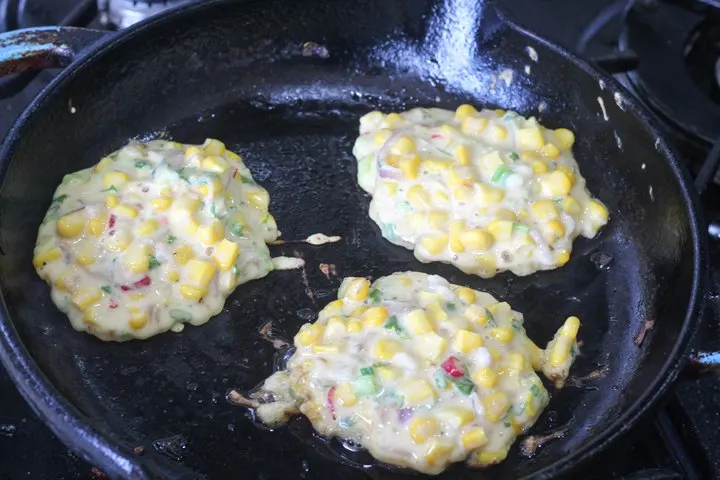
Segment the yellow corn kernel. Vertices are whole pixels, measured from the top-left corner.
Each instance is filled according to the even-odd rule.
[[[404,157],[400,162],[399,167],[402,171],[405,179],[413,180],[417,178],[419,173],[421,162],[420,155],[414,154],[408,157]]]
[[[381,187],[386,194],[390,196],[394,196],[397,192],[398,188],[398,183],[393,181],[381,181],[380,184]]]
[[[59,235],[64,238],[74,238],[82,234],[85,226],[85,217],[83,211],[77,211],[72,213],[61,216],[57,221],[56,227]]]
[[[444,301],[443,295],[434,292],[426,291],[420,291],[417,296],[421,306],[426,307],[432,304]]]
[[[475,301],[476,297],[475,293],[472,289],[465,287],[459,287],[456,291],[457,296],[467,303],[471,304]]]
[[[491,276],[496,273],[497,269],[497,260],[493,252],[473,252],[474,260],[474,265],[476,269],[475,273],[481,276]]]
[[[330,345],[316,344],[312,346],[312,352],[316,354],[336,354],[340,352],[339,346],[335,345]]]
[[[472,422],[475,418],[475,415],[472,409],[458,406],[448,406],[437,410],[436,413],[437,418],[445,425],[452,429],[457,429]]]
[[[482,345],[482,336],[474,332],[460,328],[456,334],[454,342],[454,348],[462,353],[467,353],[476,349]]]
[[[544,173],[548,172],[548,167],[546,163],[540,160],[533,160],[531,163],[531,167],[536,175],[544,174]]]
[[[336,299],[328,304],[320,313],[327,315],[332,315],[337,314],[343,311],[344,305],[344,301],[341,299]]]
[[[488,119],[485,117],[467,117],[462,120],[461,127],[461,131],[466,134],[473,135],[478,135],[486,129],[488,125]]]
[[[159,196],[151,201],[151,205],[155,210],[160,211],[164,211],[168,209],[172,204],[172,198],[165,196]]]
[[[447,249],[449,239],[447,235],[436,235],[432,236],[426,236],[421,239],[421,244],[422,248],[426,250],[429,254],[434,255],[438,255],[445,251],[446,247]]]
[[[425,454],[425,460],[428,465],[432,467],[439,466],[446,464],[452,452],[453,446],[440,444],[435,438],[429,444],[429,446]]]
[[[421,208],[423,209],[429,207],[431,203],[430,197],[427,191],[420,185],[416,184],[409,188],[407,192],[407,198],[408,202],[416,208]]]
[[[427,214],[428,227],[437,230],[445,230],[448,220],[448,214],[444,212],[440,211],[434,211]]]
[[[394,167],[398,168],[400,163],[402,160],[402,155],[398,155],[390,153],[386,156],[385,161],[388,165]],[[395,182],[390,182],[393,183]]]
[[[136,273],[142,273],[147,272],[149,268],[151,246],[146,244],[139,244],[135,243],[126,252],[124,256],[124,263],[127,268]]]
[[[558,171],[561,171],[567,175],[570,180],[571,184],[575,185],[576,178],[575,171],[574,173],[573,169],[564,165],[559,165],[557,168]]]
[[[156,232],[159,226],[157,220],[153,219],[149,219],[143,223],[138,227],[136,231],[136,235],[141,236],[148,236]]]
[[[490,329],[490,335],[496,340],[501,343],[506,344],[512,340],[513,336],[513,331],[511,328],[503,327],[499,327]]]
[[[110,157],[104,157],[96,164],[95,169],[94,167],[95,172],[99,172],[103,170],[115,161]]]
[[[170,270],[166,273],[165,278],[166,280],[172,283],[175,283],[179,281],[180,277],[179,273],[174,270]]]
[[[518,148],[522,150],[537,150],[542,148],[545,143],[542,133],[536,125],[531,127],[518,129],[516,133],[516,137]]]
[[[530,210],[534,218],[538,222],[545,222],[559,218],[559,213],[555,204],[552,200],[539,200],[534,202],[531,206]]]
[[[421,335],[433,331],[433,327],[424,310],[422,309],[417,309],[410,312],[405,316],[404,323],[410,332],[415,335]]]
[[[390,382],[398,379],[402,375],[398,369],[388,366],[379,366],[374,368],[375,373],[382,381],[386,382]]]
[[[360,302],[366,300],[368,297],[370,287],[370,283],[367,279],[360,277],[353,277],[345,280],[341,286],[341,292],[339,292],[341,298],[345,298],[352,301],[356,301]]]
[[[347,321],[347,331],[350,333],[356,333],[362,331],[363,327],[363,323],[358,319],[356,318],[352,318]]]
[[[221,270],[226,271],[230,269],[235,264],[239,249],[239,245],[226,239],[223,239],[218,246],[215,247],[213,254],[215,260]]]
[[[127,205],[122,205],[122,204],[115,207],[114,212],[117,216],[125,218],[134,218],[138,215],[138,211],[134,207]]]
[[[59,248],[55,247],[45,251],[35,254],[33,260],[33,264],[37,269],[44,267],[46,264],[51,263],[62,258],[62,252]]]
[[[471,156],[469,148],[466,145],[462,144],[455,148],[455,155],[458,165],[463,166],[469,166],[471,163]]]
[[[191,146],[186,149],[185,154],[185,159],[189,159],[194,156],[200,154],[202,154],[202,150],[197,146]]]
[[[196,188],[199,193],[204,196],[217,195],[222,191],[222,184],[218,178],[214,178],[207,183],[197,186]]]
[[[482,229],[469,229],[460,233],[460,239],[465,246],[471,250],[476,251],[484,251],[489,249],[494,244],[493,235]]]
[[[491,368],[487,367],[483,367],[478,370],[472,377],[473,383],[481,387],[488,388],[492,388],[496,385],[498,376]]]
[[[113,194],[109,194],[105,196],[105,201],[107,208],[113,208],[120,204],[117,196]]]
[[[124,231],[118,231],[115,235],[110,238],[107,245],[110,250],[116,252],[121,252],[125,250],[130,244],[132,240],[132,236],[128,232]]]
[[[429,171],[434,172],[440,172],[448,169],[453,166],[453,161],[448,159],[436,158],[426,158],[426,159],[422,161],[422,165]]]
[[[454,189],[453,193],[453,197],[459,202],[467,202],[471,201],[473,197],[474,189],[472,185],[461,185]]]
[[[417,337],[415,347],[419,355],[426,359],[433,361],[437,360],[444,352],[447,346],[447,340],[434,332],[428,332]]]
[[[471,305],[466,308],[464,312],[464,316],[471,322],[478,325],[482,326],[486,324],[488,320],[487,312],[484,308],[477,305]]]
[[[76,290],[71,297],[71,301],[79,310],[84,311],[94,304],[102,298],[102,294],[101,290],[93,287],[86,287]]]
[[[560,329],[560,334],[563,336],[574,340],[577,336],[578,331],[580,326],[580,321],[578,317],[574,316],[569,316],[566,320],[563,325]]]
[[[504,190],[497,188],[491,186],[486,184],[482,184],[477,186],[477,192],[476,196],[481,205],[482,206],[486,206],[495,205],[501,202],[504,198],[505,194]]]
[[[204,158],[202,162],[202,168],[213,172],[220,173],[224,172],[228,167],[227,161],[222,157],[214,155],[211,155]]]
[[[401,115],[397,113],[391,113],[386,116],[385,122],[386,120],[387,125],[391,126],[396,125],[403,122],[403,119]]]
[[[103,179],[103,185],[105,189],[112,187],[117,187],[121,186],[127,182],[129,177],[126,173],[119,171],[111,171],[104,174]]]
[[[412,441],[416,444],[422,444],[440,432],[441,425],[434,417],[417,416],[413,418],[408,426],[408,430]]]
[[[566,250],[556,250],[555,253],[555,258],[556,262],[560,265],[564,265],[565,264],[569,261],[570,257],[570,251]]]
[[[491,348],[487,348],[487,349],[491,356],[492,362],[496,362],[500,360],[502,356],[500,352],[498,350]]]
[[[522,400],[525,405],[525,413],[532,418],[538,414],[538,410],[536,402],[534,396],[531,391],[524,395]],[[540,386],[539,385],[538,389],[544,390],[544,387]]]
[[[107,215],[99,215],[89,220],[87,226],[87,230],[90,235],[96,237],[102,234],[105,230],[108,220]]]
[[[513,222],[508,220],[494,220],[488,224],[487,229],[490,234],[498,241],[505,241],[511,239],[512,235],[513,226]]]
[[[466,118],[477,113],[476,109],[472,106],[467,104],[463,104],[458,106],[455,113],[455,120],[461,120]]]
[[[546,240],[553,243],[564,236],[566,232],[564,227],[561,221],[557,220],[550,220],[543,228],[545,235]]]
[[[373,138],[373,142],[376,146],[381,147],[386,143],[393,134],[392,130],[386,129],[381,129],[375,134]]]
[[[588,202],[586,209],[587,214],[600,223],[606,223],[608,219],[608,210],[602,203],[597,200],[593,199]]]
[[[558,170],[542,176],[539,180],[542,194],[546,197],[562,197],[566,196],[570,193],[572,186],[571,180],[566,173]]]
[[[560,128],[553,131],[558,145],[561,149],[565,150],[569,150],[573,145],[575,141],[575,137],[573,132],[564,128]]]
[[[329,340],[336,339],[342,337],[347,331],[345,324],[342,319],[338,316],[333,316],[328,319],[325,329],[325,338]]]
[[[501,451],[481,451],[477,457],[478,463],[480,465],[487,465],[496,464],[502,462],[507,456],[507,450]]]
[[[436,203],[441,205],[446,204],[450,201],[447,195],[444,191],[440,190],[436,190],[433,195]]]
[[[226,151],[226,147],[224,143],[218,140],[209,138],[204,141],[203,147],[206,154],[211,155],[223,155]]]
[[[211,281],[215,275],[216,270],[214,265],[212,263],[202,260],[192,259],[187,262],[184,270],[185,276],[189,283],[189,284],[204,290],[206,290]]]
[[[179,288],[181,294],[184,298],[188,300],[199,301],[203,297],[206,292],[206,290],[191,285],[181,284]]]
[[[507,316],[510,316],[512,310],[510,306],[507,302],[499,302],[486,305],[486,309],[491,313],[495,320],[502,322],[509,321]]]
[[[495,391],[490,393],[483,398],[483,402],[485,409],[485,414],[489,421],[493,423],[496,423],[504,416],[508,409],[509,405],[509,400],[507,395],[501,391]]]
[[[474,427],[465,432],[461,437],[461,442],[466,450],[473,450],[482,447],[488,443],[488,439],[486,433],[482,427]]]
[[[315,324],[305,323],[301,328],[294,338],[295,344],[302,346],[308,346],[316,342],[320,338],[322,337],[324,331],[324,327],[320,324],[314,323]]]
[[[507,137],[507,130],[504,126],[498,125],[492,125],[489,130],[489,135],[492,140],[499,141],[504,141]]]
[[[569,196],[563,200],[562,204],[561,204],[563,211],[572,216],[576,216],[582,213],[582,208],[579,202],[573,197]]]
[[[495,109],[494,111],[498,117],[499,117],[503,116],[506,112],[506,110],[502,109]]]
[[[194,258],[194,252],[192,248],[188,245],[182,245],[175,250],[174,255],[177,262],[181,265],[185,265],[190,259]]]
[[[358,304],[360,305],[355,305],[350,312],[351,315],[358,316],[363,315],[368,309],[368,307],[362,304]]]
[[[216,219],[212,219],[208,225],[202,225],[197,228],[197,234],[201,242],[206,245],[212,245],[223,239],[225,233],[221,222]]]
[[[448,315],[437,301],[432,303],[428,304],[425,308],[430,314],[434,322],[438,323],[443,322],[448,319]]]
[[[269,195],[267,191],[263,189],[264,190],[258,190],[248,193],[245,197],[249,204],[255,208],[263,210],[267,210],[269,203]]]
[[[354,406],[357,402],[357,398],[354,392],[352,387],[348,384],[342,384],[335,389],[334,396],[335,400],[340,406],[349,407]]]
[[[454,167],[447,170],[447,178],[448,184],[452,187],[457,187],[463,185],[473,185],[473,178],[471,173],[467,167]]]
[[[86,266],[94,264],[96,261],[97,250],[95,242],[92,242],[84,240],[79,243],[76,253],[76,263],[81,266]]]
[[[548,158],[554,159],[559,157],[560,151],[557,146],[553,142],[549,142],[540,149],[540,153],[544,156]]]
[[[513,352],[508,355],[508,359],[507,363],[509,368],[514,371],[521,371],[526,368],[526,364],[525,357],[521,353]]]
[[[426,405],[434,402],[436,398],[436,394],[431,385],[425,379],[420,379],[418,380],[408,380],[400,385],[399,390],[404,396],[406,401],[406,405],[410,407],[417,406]]]
[[[551,367],[558,368],[563,367],[569,356],[574,340],[563,336],[559,336],[551,347],[548,356]]]
[[[130,316],[129,325],[132,329],[137,330],[141,329],[147,324],[149,319],[147,313],[147,312],[139,310],[137,307],[130,307]]]
[[[402,135],[395,140],[391,147],[391,152],[399,154],[409,154],[415,151],[415,143],[410,137]]]
[[[377,341],[373,347],[372,352],[373,356],[378,359],[385,361],[390,360],[398,353],[402,350],[402,346],[398,343],[392,340],[382,338]]]

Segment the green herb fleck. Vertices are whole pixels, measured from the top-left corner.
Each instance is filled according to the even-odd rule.
[[[446,308],[449,312],[452,312],[456,311],[457,307],[455,303],[453,302],[447,302],[445,306]]]
[[[393,390],[383,390],[381,394],[378,397],[378,401],[383,404],[389,404],[393,405],[398,408],[402,408],[405,400],[403,395],[398,393]]]
[[[436,385],[439,389],[443,390],[448,387],[447,386],[448,384],[447,377],[442,369],[437,369],[434,375],[434,380]]]
[[[507,428],[509,428],[511,427],[511,423],[509,418],[509,414],[507,413],[503,416],[502,421],[503,425]]]
[[[526,225],[518,222],[514,222],[513,225],[513,229],[514,229],[521,232],[527,232],[529,231],[529,227]]]
[[[243,235],[244,226],[239,223],[240,222],[232,222],[228,223],[228,229],[231,234],[235,236],[240,237]]]
[[[360,374],[364,376],[367,375],[373,375],[374,373],[374,371],[372,367],[364,367],[360,369]]]
[[[169,244],[173,244],[177,239],[177,237],[171,234],[167,236],[167,243]]]
[[[509,154],[509,158],[514,162],[519,160],[519,156],[518,153],[514,152],[512,152]]]
[[[237,265],[233,265],[232,269],[231,270],[233,275],[237,276],[239,273],[239,269]]]
[[[112,290],[112,288],[108,285],[103,285],[102,287],[101,285],[101,290],[107,294],[111,294]]]
[[[150,167],[151,165],[150,163],[144,160],[140,160],[135,162],[135,168],[141,169],[140,168]]]
[[[511,169],[504,165],[497,167],[491,178],[492,183],[499,184],[503,183],[511,173]]]
[[[534,398],[535,397],[539,397],[541,392],[540,389],[537,384],[532,384],[530,388],[530,391]]]
[[[160,266],[161,264],[157,259],[155,256],[150,256],[149,267],[150,270],[154,269]]]
[[[460,392],[466,395],[470,395],[475,387],[472,381],[465,376],[456,379],[454,378],[450,381],[452,381],[454,387]]]
[[[117,192],[117,190],[114,185],[111,185],[110,187],[103,190],[100,192],[106,192],[110,191],[113,192]]]
[[[168,312],[171,318],[176,321],[183,322],[190,322],[192,319],[192,315],[188,312],[184,310],[176,309],[172,309]]]
[[[53,199],[51,204],[60,204],[65,201],[68,197],[68,195],[64,194],[61,195]]]
[[[382,299],[382,295],[379,289],[371,289],[369,293],[369,299],[370,297],[372,303],[374,304],[378,304],[380,303]]]
[[[186,182],[190,183],[189,177],[185,171],[185,168],[180,168],[177,172],[180,179],[184,180]]]
[[[526,407],[526,406],[525,402],[520,402],[520,403],[513,405],[512,410],[514,416],[518,416],[522,415]]]
[[[439,148],[438,149],[439,151],[445,155],[452,157],[453,155],[449,152],[446,150]]]
[[[493,328],[497,326],[496,322],[492,313],[489,309],[486,309],[487,314],[488,318],[488,325]]]
[[[523,328],[521,324],[518,320],[514,319],[511,321],[511,325],[513,329],[519,332],[522,331]]]
[[[404,330],[400,325],[398,319],[396,315],[392,315],[386,322],[384,325],[384,328],[393,330],[394,332],[404,338],[409,338]]]
[[[247,177],[242,175],[239,175],[240,182],[243,184],[247,184],[254,185],[257,183],[250,177]]]
[[[213,216],[217,218],[216,208],[216,204],[213,202],[210,207],[210,211]]]

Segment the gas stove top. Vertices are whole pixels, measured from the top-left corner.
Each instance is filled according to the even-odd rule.
[[[517,21],[547,38],[595,59],[612,73],[655,114],[696,178],[696,183],[703,193],[703,204],[713,235],[720,239],[720,115],[720,0],[505,0],[502,4]],[[720,375],[681,381],[658,412],[645,420],[575,477],[586,479],[687,479],[720,478],[720,408]],[[6,374],[0,368],[0,478],[59,479],[101,479],[105,475],[78,457],[56,439],[25,403]],[[59,24],[111,29],[123,28],[184,0],[0,0],[0,31],[40,25]],[[0,136],[4,134],[25,106],[56,73],[47,71],[36,75],[0,80]],[[718,297],[717,293],[710,296],[704,335],[718,336]],[[720,286],[720,241],[711,244],[713,283]]]

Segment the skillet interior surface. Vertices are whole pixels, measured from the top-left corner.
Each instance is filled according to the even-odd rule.
[[[332,298],[343,275],[379,276],[409,269],[440,274],[450,281],[489,291],[525,314],[526,328],[534,340],[543,345],[569,314],[581,317],[582,354],[573,368],[574,380],[562,391],[551,390],[552,402],[531,433],[568,430],[564,436],[538,449],[531,459],[521,455],[517,444],[504,464],[479,473],[455,466],[441,478],[519,477],[563,468],[615,432],[622,430],[672,371],[679,346],[686,338],[685,320],[694,308],[697,247],[688,196],[662,145],[628,102],[614,100],[613,91],[541,42],[510,28],[491,29],[475,1],[331,2],[289,1],[209,3],[170,15],[113,40],[54,84],[12,136],[5,153],[6,169],[0,193],[0,285],[11,322],[32,359],[54,387],[111,441],[128,449],[142,445],[146,451],[137,461],[218,478],[333,478],[341,471],[345,478],[392,478],[403,474],[383,469],[338,468],[336,452],[344,452],[344,464],[371,465],[372,458],[314,438],[302,419],[272,433],[252,423],[244,410],[225,402],[227,389],[250,390],[272,372],[275,350],[259,336],[259,327],[271,320],[278,334],[288,340]],[[47,285],[35,274],[31,260],[38,227],[62,175],[88,166],[133,138],[147,139],[161,135],[191,144],[214,136],[242,154],[256,179],[271,192],[271,208],[285,239],[299,239],[316,232],[342,235],[342,243],[320,247],[301,245],[273,247],[274,255],[303,256],[306,270],[277,272],[236,289],[222,314],[204,326],[161,335],[148,341],[108,344],[72,330],[65,316],[52,305]],[[571,128],[577,135],[575,153],[592,193],[608,205],[612,219],[595,240],[577,240],[569,264],[560,269],[520,278],[504,273],[489,281],[470,277],[447,265],[418,263],[409,251],[387,243],[367,216],[369,198],[357,187],[355,162],[350,153],[360,115],[374,109],[399,111],[419,105],[452,108],[465,102],[537,115],[546,126]],[[336,264],[339,275],[328,279],[318,269],[319,263]],[[634,341],[648,320],[656,322],[639,347]],[[66,441],[76,434],[55,421]],[[507,69],[515,73],[508,84],[497,76]],[[527,45],[537,51],[538,62],[528,56]]]

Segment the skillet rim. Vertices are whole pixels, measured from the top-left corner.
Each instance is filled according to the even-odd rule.
[[[680,163],[678,155],[661,134],[657,123],[627,90],[612,77],[560,46],[516,23],[503,12],[499,11],[501,22],[523,36],[538,43],[571,62],[584,73],[604,82],[608,89],[623,94],[623,104],[644,126],[647,132],[656,138],[658,150],[669,164],[682,193],[689,222],[693,248],[693,274],[692,291],[681,330],[667,359],[649,386],[614,420],[581,448],[528,476],[535,478],[548,478],[566,473],[603,450],[636,424],[640,417],[655,405],[675,381],[683,362],[691,340],[700,324],[708,276],[707,240],[701,229],[705,224],[699,204],[699,198],[687,168]],[[96,464],[105,474],[134,478],[151,477],[155,469],[148,457],[138,459],[109,432],[97,427],[61,394],[47,378],[24,346],[7,311],[4,297],[0,291],[0,361],[25,399],[35,412],[64,443],[80,453],[85,460]],[[123,31],[111,34],[97,42],[55,77],[33,100],[13,124],[0,148],[0,187],[4,179],[9,163],[18,141],[23,135],[33,114],[48,104],[54,93],[77,76],[96,58],[155,28],[172,22],[177,17],[231,3],[227,0],[209,0],[178,6],[162,15],[145,20]],[[490,1],[485,8],[495,8]]]

